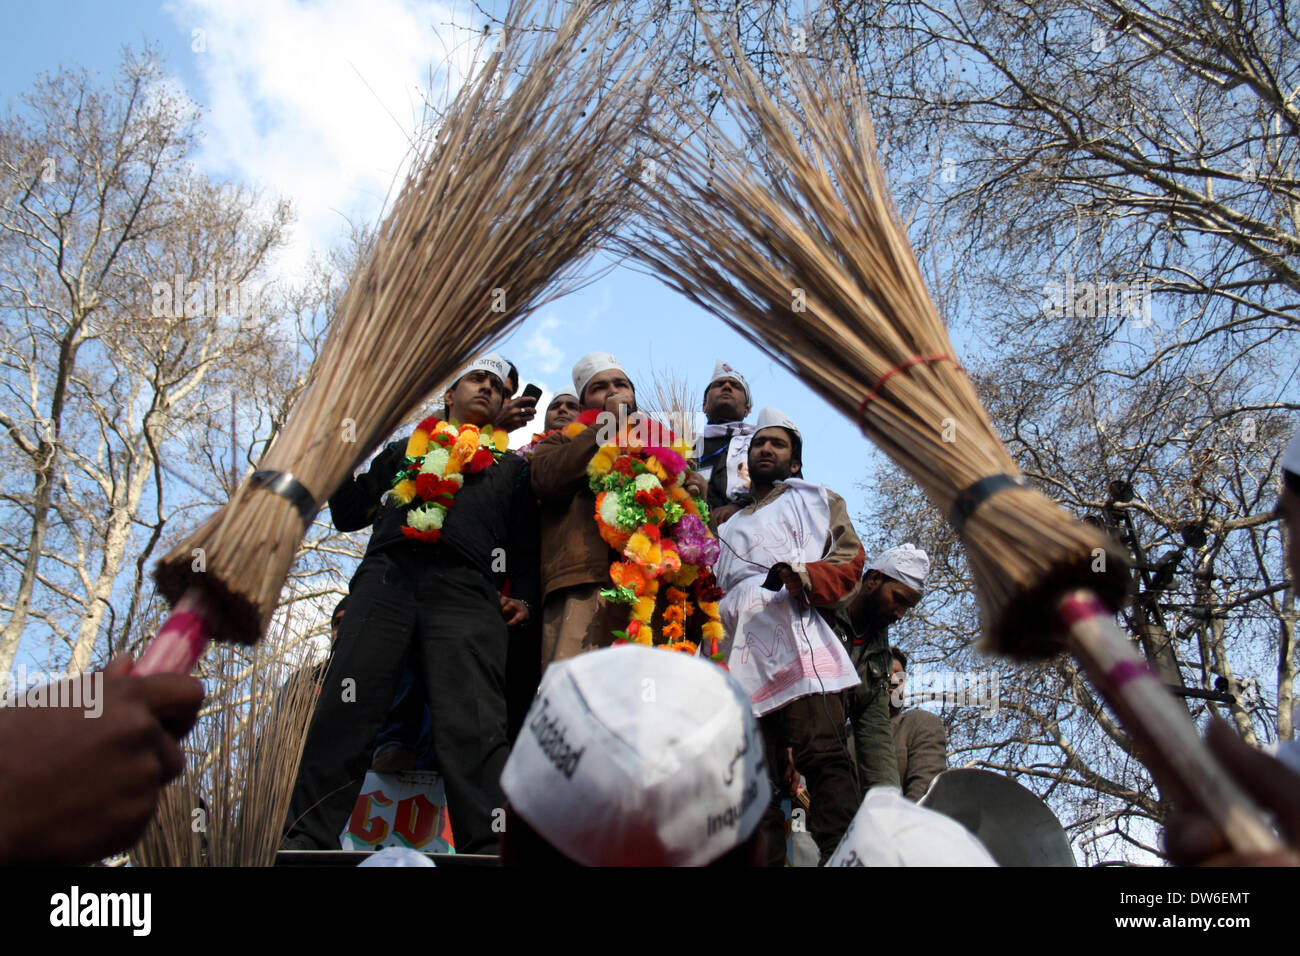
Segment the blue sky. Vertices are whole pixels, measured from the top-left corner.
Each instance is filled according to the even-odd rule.
[[[352,222],[373,223],[402,168],[409,141],[420,120],[424,90],[446,93],[441,65],[449,59],[463,69],[477,18],[465,0],[433,3],[416,0],[120,0],[116,2],[0,0],[0,105],[8,110],[41,72],[79,65],[111,78],[125,45],[155,44],[175,82],[204,108],[204,143],[197,162],[211,176],[244,182],[293,201],[299,219],[276,269],[291,278],[313,250],[320,253],[343,238]],[[858,485],[883,458],[851,423],[780,366],[718,321],[642,273],[617,268],[586,289],[544,307],[496,348],[519,365],[522,379],[544,387],[543,404],[556,389],[569,386],[572,363],[587,350],[611,351],[620,357],[645,397],[654,370],[684,376],[701,395],[716,359],[722,358],[748,376],[757,407],[778,405],[800,425],[804,440],[805,475],[842,494],[871,553],[874,534],[857,520],[871,493]]]
[[[170,2],[68,0],[41,4],[4,2],[5,31],[0,39],[0,100],[8,109],[41,72],[77,64],[111,77],[125,45],[155,44],[175,82],[204,108],[199,165],[212,176],[258,185],[266,195],[291,198],[299,216],[290,242],[277,267],[281,275],[294,276],[311,250],[322,252],[348,232],[348,222],[374,222],[397,175],[422,111],[424,91],[446,96],[444,63],[451,59],[463,70],[473,30],[478,19],[466,2],[443,4],[398,0],[296,2],[292,0],[174,0]],[[647,276],[620,267],[585,290],[545,306],[497,348],[518,364],[524,381],[538,382],[548,394],[570,383],[571,364],[586,351],[607,350],[619,356],[645,394],[653,371],[673,371],[701,394],[717,358],[724,359],[748,376],[757,407],[778,405],[799,423],[804,436],[805,474],[844,495],[854,516],[864,507],[866,493],[857,486],[879,455],[851,424],[785,370],[725,326]]]

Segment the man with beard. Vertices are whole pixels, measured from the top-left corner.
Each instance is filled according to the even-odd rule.
[[[610,565],[619,557],[602,538],[595,517],[595,495],[589,488],[587,466],[603,441],[609,441],[623,423],[630,428],[659,428],[637,410],[635,388],[617,358],[610,353],[594,352],[583,356],[573,367],[574,390],[585,410],[576,421],[585,427],[574,436],[560,432],[547,436],[535,447],[531,460],[533,489],[540,501],[543,598],[542,667],[612,643],[614,631],[628,626],[628,605],[608,602],[599,592],[610,587]],[[693,473],[682,482],[695,495],[704,496],[704,482]]]
[[[751,410],[752,396],[745,377],[725,362],[717,360],[711,381],[705,391],[703,405],[707,423],[698,440],[695,454],[700,475],[708,482],[707,500],[715,528],[750,501],[747,456],[750,438],[756,428],[743,420]]]
[[[836,614],[835,627],[853,662],[862,684],[845,693],[845,708],[853,729],[858,780],[864,793],[875,785],[900,786],[890,720],[889,688],[891,668],[888,628],[918,602],[929,570],[929,559],[926,552],[908,543],[884,552],[868,565],[866,573],[847,605]]]
[[[859,794],[855,783],[840,692],[859,682],[851,660],[823,615],[848,598],[857,583],[865,556],[842,499],[825,487],[800,480],[802,445],[799,429],[784,413],[771,408],[761,410],[747,455],[753,500],[718,528],[723,550],[715,571],[724,596],[719,605],[729,670],[746,690],[763,731],[773,790],[762,824],[769,865],[781,865],[784,857],[784,822],[779,801],[794,788],[796,770],[806,776],[811,799],[810,828],[824,862],[834,850],[858,807]]]
[[[368,766],[371,742],[388,712],[408,653],[421,678],[431,712],[432,734],[445,786],[456,848],[460,852],[490,851],[497,841],[492,812],[504,804],[498,781],[507,755],[505,676],[508,627],[524,622],[538,602],[537,517],[527,463],[507,451],[490,425],[501,409],[508,365],[500,356],[486,354],[469,365],[446,392],[447,424],[427,418],[408,441],[391,443],[363,474],[344,483],[329,500],[334,524],[344,532],[374,525],[366,555],[351,582],[348,609],[308,735],[289,815],[287,849],[336,849]],[[465,464],[453,470],[451,458]],[[501,593],[508,580],[510,598]]]

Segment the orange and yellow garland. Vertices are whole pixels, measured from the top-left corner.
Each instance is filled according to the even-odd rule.
[[[680,483],[687,471],[685,446],[664,429],[660,446],[643,446],[636,428],[624,429],[609,443],[598,449],[588,465],[589,484],[596,496],[595,518],[602,538],[623,557],[609,566],[613,587],[600,592],[608,600],[631,604],[628,629],[614,633],[618,640],[654,646],[655,642],[652,620],[661,583],[667,585],[661,648],[694,654],[698,645],[685,638],[686,620],[698,610],[707,618],[700,629],[711,659],[723,662],[717,646],[723,635],[717,603],[722,595],[710,570],[718,555],[718,543],[707,530],[708,510],[705,502],[692,496]],[[564,433],[572,438],[594,423],[588,415],[564,428]]]

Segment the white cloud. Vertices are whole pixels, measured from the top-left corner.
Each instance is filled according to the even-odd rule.
[[[550,334],[564,325],[563,320],[552,314],[539,319],[532,334],[522,343],[523,351],[516,364],[522,369],[527,368],[543,374],[551,374],[558,371],[565,355],[564,351]]]
[[[185,36],[201,29],[202,52],[192,53],[205,86],[195,97],[206,105],[204,149],[200,161],[209,172],[251,183],[292,200],[298,217],[289,248],[282,254],[281,267],[290,276],[298,273],[312,248],[322,251],[347,231],[347,220],[372,224],[397,186],[414,137],[425,121],[425,96],[443,106],[473,64],[477,33],[450,24],[473,24],[469,11],[417,0],[328,0],[307,4],[291,0],[177,0],[166,8]]]

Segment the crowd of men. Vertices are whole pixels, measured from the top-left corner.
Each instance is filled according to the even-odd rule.
[[[725,670],[706,659],[613,643],[628,621],[628,605],[608,598],[611,562],[619,559],[597,527],[587,468],[606,433],[596,423],[645,421],[632,378],[614,355],[593,351],[573,366],[573,391],[556,393],[544,413],[544,428],[516,453],[486,439],[533,419],[535,398],[516,394],[519,372],[498,354],[478,357],[450,383],[437,415],[456,435],[472,425],[485,444],[454,485],[433,481],[446,502],[434,535],[396,491],[442,452],[423,432],[393,442],[329,498],[331,519],[341,532],[371,528],[368,546],[351,582],[305,747],[282,845],[292,849],[336,849],[367,769],[402,747],[442,774],[457,852],[500,852],[505,864],[782,865],[787,827],[781,804],[806,780],[809,825],[822,864],[991,863],[987,853],[955,823],[914,804],[947,764],[942,721],[929,711],[902,708],[907,655],[889,643],[889,628],[921,601],[930,564],[927,554],[908,542],[868,558],[841,496],[803,474],[803,437],[795,421],[775,407],[754,410],[750,386],[739,370],[719,361],[703,394],[704,425],[683,486],[707,503],[721,551],[716,565]],[[152,735],[100,741],[125,761],[107,777],[135,801],[78,846],[41,852],[0,812],[0,860],[73,860],[107,852],[148,819],[137,778],[144,763],[158,781],[180,770],[176,742],[193,721],[200,695],[186,677],[131,678],[120,665],[111,684],[137,725],[152,721]],[[1171,846],[1189,860],[1224,850],[1204,821],[1189,817],[1171,837]],[[1300,530],[1300,439],[1287,454],[1284,514]],[[1209,740],[1248,785],[1262,771],[1216,731]],[[1278,812],[1290,839],[1300,839],[1300,812],[1272,792],[1260,797]],[[14,715],[0,712],[0,762],[16,747]],[[55,810],[69,802],[48,777],[38,779]],[[902,832],[936,834],[924,847],[903,844]],[[8,795],[0,772],[0,811]],[[504,808],[505,834],[493,823]]]
[[[545,669],[610,644],[628,622],[628,606],[606,598],[614,553],[597,526],[587,467],[607,434],[597,427],[567,429],[570,423],[620,422],[633,429],[643,419],[632,378],[613,354],[593,351],[573,368],[573,392],[554,395],[542,429],[523,449],[464,481],[433,545],[402,535],[403,511],[386,498],[406,462],[406,441],[395,441],[329,499],[332,520],[342,532],[373,526],[370,543],[350,586],[350,602],[309,734],[287,825],[287,849],[336,848],[367,768],[434,767],[443,775],[456,847],[464,853],[494,849],[492,813],[505,803],[500,773]],[[796,423],[777,409],[764,407],[751,425],[752,393],[742,373],[719,361],[702,397],[705,425],[685,487],[708,503],[723,551],[716,568],[726,663],[762,726],[763,764],[771,772],[763,803],[764,863],[784,863],[786,816],[781,805],[802,775],[811,803],[809,823],[824,863],[836,849],[869,787],[901,785],[890,720],[888,627],[919,600],[928,566],[926,554],[911,545],[885,552],[869,564],[840,495],[802,478],[802,436]],[[489,426],[519,414],[515,366],[489,354],[470,364],[445,393],[440,417],[458,425]],[[914,801],[924,792],[928,778],[912,787]]]

